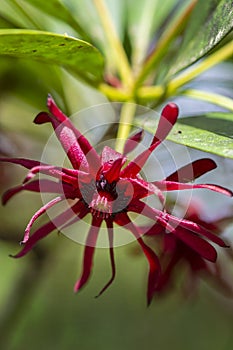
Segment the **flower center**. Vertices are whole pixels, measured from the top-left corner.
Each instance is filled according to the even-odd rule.
[[[107,218],[112,214],[112,203],[104,194],[100,195],[99,193],[95,193],[91,202],[89,206],[90,210],[92,214],[98,217]]]
[[[112,199],[113,200],[117,198],[116,185],[116,181],[114,181],[111,183],[108,182],[105,178],[103,174],[102,173],[97,181],[96,179],[96,188],[98,192],[99,193],[101,194],[103,192],[108,194]]]
[[[95,184],[96,186],[97,192],[94,193],[92,200],[89,206],[90,209],[92,214],[97,216],[98,217],[107,218],[111,215],[113,214],[113,201],[116,200],[117,196],[116,187],[116,180],[111,183],[110,183],[106,180],[103,174],[100,174],[99,178],[97,179]]]

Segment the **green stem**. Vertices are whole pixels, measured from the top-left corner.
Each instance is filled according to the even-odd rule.
[[[198,64],[196,65],[192,68],[187,70],[183,73],[182,73],[177,77],[172,80],[168,83],[167,92],[167,96],[174,95],[172,94],[176,93],[177,89],[190,81],[208,69],[217,64],[229,58],[233,55],[233,41],[232,41],[227,44],[212,54],[210,55]]]
[[[142,69],[136,81],[137,86],[141,85],[142,83],[147,77],[150,72],[155,69],[156,65],[159,63],[167,49],[172,40],[183,30],[184,26],[188,19],[193,9],[197,2],[197,0],[192,0],[186,9],[172,22],[170,24],[165,31],[158,42],[155,48],[147,60]]]
[[[131,100],[131,94],[126,91],[123,89],[116,88],[103,83],[99,85],[99,91],[103,93],[106,97],[112,101],[125,102]]]
[[[113,54],[109,56],[115,57],[115,62],[123,83],[127,87],[132,87],[133,83],[133,77],[129,62],[127,56],[113,24],[110,14],[103,0],[93,0],[95,6],[98,12],[107,40],[109,44],[109,48],[111,49]]]
[[[122,106],[120,119],[118,131],[115,148],[118,152],[122,153],[124,148],[125,141],[126,141],[129,135],[132,125],[136,109],[136,104],[132,102],[127,102],[129,103],[126,103]]]
[[[138,94],[136,95],[139,100],[150,101],[159,99],[165,92],[165,88],[161,85],[158,85],[154,86],[143,86],[137,89],[136,93]]]
[[[184,91],[181,94],[192,98],[200,99],[214,104],[230,110],[233,111],[233,100],[227,97],[214,93],[207,92],[193,89],[189,89]]]

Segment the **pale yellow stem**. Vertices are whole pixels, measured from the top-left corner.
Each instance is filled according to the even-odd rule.
[[[121,77],[123,84],[127,87],[131,88],[133,84],[133,77],[130,65],[127,56],[114,26],[109,12],[103,0],[93,0],[95,6],[97,10],[108,42],[109,46],[113,53],[112,57],[115,57],[115,63]]]
[[[101,83],[98,88],[99,88],[99,91],[103,93],[106,97],[112,101],[124,102],[127,101],[131,100],[131,93],[128,92],[123,89],[113,87],[104,83]]]
[[[137,89],[137,97],[146,101],[150,101],[155,100],[159,98],[164,94],[165,90],[165,88],[161,85],[158,85],[154,86],[143,86]]]
[[[136,109],[136,105],[135,103],[127,102],[122,106],[120,120],[118,131],[115,148],[118,152],[122,153],[124,148],[125,142],[127,139],[129,135],[132,125],[133,122]]]
[[[204,101],[206,101],[222,107],[227,109],[231,111],[233,111],[233,100],[227,97],[214,93],[207,92],[193,89],[189,89],[184,91],[181,94],[192,98],[200,99]]]

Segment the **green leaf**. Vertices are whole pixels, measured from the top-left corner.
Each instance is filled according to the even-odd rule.
[[[11,29],[7,30],[0,30],[0,55],[22,58],[33,60],[42,61],[46,63],[59,65],[71,71],[87,82],[92,85],[96,85],[101,82],[103,71],[103,58],[97,49],[90,44],[72,37],[45,32],[29,30]]]
[[[220,156],[233,159],[233,114],[229,113],[208,113],[203,116],[183,118],[179,119],[168,136],[167,139],[176,143],[180,144],[206,152]],[[147,119],[146,123],[136,118],[136,124],[142,126],[146,130],[152,133],[154,133],[156,129],[156,121],[153,119]]]
[[[204,1],[198,1],[194,9],[184,35],[184,39],[172,68],[169,73],[169,76],[174,74],[187,67],[202,57],[218,44],[230,31],[233,27],[233,10],[232,1],[228,0],[206,0]]]
[[[80,24],[77,20],[72,14],[72,10],[69,10],[63,3],[58,0],[51,0],[47,1],[41,0],[27,0],[26,2],[32,5],[47,14],[57,19],[62,21],[67,24],[68,24],[78,32],[83,38],[87,40],[88,37],[86,32],[85,32]]]
[[[148,53],[150,42],[152,38],[155,34],[165,19],[171,11],[177,1],[178,0],[166,0],[161,7],[161,0],[146,0],[142,1],[128,0],[127,4],[128,6],[128,33],[132,44],[133,56],[133,63],[137,65],[142,63]]]

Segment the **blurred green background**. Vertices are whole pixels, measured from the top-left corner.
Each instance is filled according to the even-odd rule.
[[[189,298],[180,292],[179,287],[171,294],[162,298],[155,298],[148,309],[146,303],[147,264],[143,256],[135,254],[134,244],[116,248],[117,277],[111,287],[98,299],[94,298],[109,277],[109,258],[107,249],[100,249],[96,251],[93,275],[87,286],[77,296],[73,292],[73,286],[81,271],[83,246],[78,244],[55,232],[38,245],[34,252],[19,260],[10,259],[9,254],[15,254],[19,249],[18,243],[22,238],[25,227],[30,217],[41,205],[40,195],[21,193],[5,206],[0,208],[0,348],[5,350],[54,349],[58,350],[75,349],[89,350],[94,349],[118,349],[197,350],[231,350],[233,346],[233,301],[218,294],[202,281],[195,296]],[[51,131],[49,127],[34,126],[32,122],[37,113],[45,108],[47,94],[52,93],[60,105],[69,115],[85,108],[106,102],[106,98],[96,91],[76,80],[70,75],[57,67],[16,59],[0,57],[0,155],[17,157],[40,158]],[[1,0],[0,11],[0,27],[34,28],[33,24],[17,5],[26,2]],[[0,164],[0,187],[1,195],[7,188],[19,184],[26,172],[15,165]],[[45,15],[29,6],[39,26],[63,34],[67,29],[72,35],[72,29],[67,25]],[[79,126],[86,128],[91,126],[90,120],[82,119]],[[122,13],[115,11],[118,25],[121,23]],[[95,29],[95,23],[88,18],[88,22]],[[108,122],[103,115],[99,120]],[[110,1],[111,6],[115,6],[116,2]],[[83,22],[87,21],[87,17],[83,16]],[[80,8],[83,3],[78,1]],[[166,1],[170,4],[176,1]],[[40,220],[41,224],[47,218]]]

